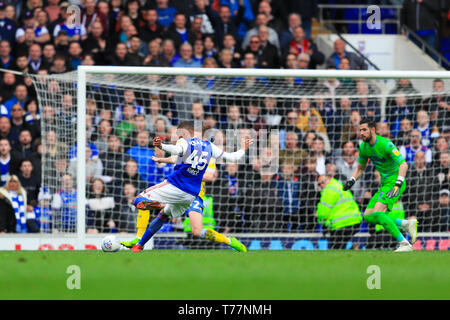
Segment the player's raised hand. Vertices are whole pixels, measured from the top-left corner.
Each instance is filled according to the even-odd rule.
[[[162,158],[158,157],[152,156],[152,160],[157,163],[161,163],[162,162]]]
[[[353,176],[352,178],[351,178],[344,183],[343,188],[344,191],[350,190],[353,185],[355,184],[356,180]]]
[[[161,138],[157,136],[157,138],[156,136],[153,140],[153,145],[158,148],[162,149],[162,142]]]
[[[245,138],[243,141],[241,146],[244,151],[247,151],[249,148],[254,142],[254,140],[249,138]]]
[[[391,189],[386,195],[387,198],[390,199],[395,197],[398,196],[401,187],[403,183],[403,180],[397,180],[395,184]]]

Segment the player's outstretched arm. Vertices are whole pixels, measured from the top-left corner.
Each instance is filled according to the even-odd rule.
[[[152,160],[158,163],[176,164],[177,160],[177,156],[163,157],[158,157],[152,156]]]
[[[254,140],[249,138],[246,138],[242,140],[241,144],[241,148],[242,150],[247,151],[249,148],[254,142]]]
[[[366,164],[364,164],[358,163],[357,167],[353,173],[351,178],[346,181],[343,185],[343,190],[346,191],[351,189],[351,188],[362,175],[364,172],[366,168]]]
[[[186,140],[182,138],[181,138],[177,141],[176,145],[168,144],[163,144],[161,139],[159,137],[155,137],[153,140],[153,144],[154,146],[172,154],[173,155],[183,156],[188,148],[188,144]]]
[[[226,152],[220,148],[213,144],[212,145],[213,157],[217,159],[222,158],[228,161],[230,161],[234,162],[240,160],[245,154],[245,153],[253,143],[253,139],[250,139],[246,138],[241,144],[241,149],[235,152],[230,153]]]

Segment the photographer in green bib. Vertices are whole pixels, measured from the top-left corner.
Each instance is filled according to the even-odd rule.
[[[344,191],[342,183],[329,175],[320,175],[317,181],[318,185],[318,189],[321,193],[320,201],[317,206],[317,218],[319,223],[323,226],[325,230],[330,232],[329,245],[329,249],[345,249],[347,244],[358,231],[362,220],[361,212],[350,191]]]
[[[203,212],[203,228],[211,229],[215,229],[216,225],[216,222],[214,218],[213,205],[213,197],[204,195],[202,198],[204,207]],[[187,218],[183,220],[183,231],[189,233],[191,233],[191,226],[189,220],[189,218]]]

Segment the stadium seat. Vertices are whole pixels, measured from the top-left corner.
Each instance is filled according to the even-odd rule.
[[[260,250],[261,248],[261,242],[258,240],[252,240],[248,248],[248,250]]]
[[[441,40],[440,47],[441,45],[441,53],[449,62],[450,60],[450,37],[443,37]],[[446,67],[450,67],[450,66],[448,66]]]
[[[441,40],[441,51],[444,52],[449,52],[450,50],[450,37],[443,37]]]
[[[396,11],[392,9],[381,9],[380,14],[381,12],[381,20],[391,20],[397,18]],[[344,15],[346,20],[358,20],[359,17],[358,14],[359,9],[346,9]],[[362,23],[361,28],[361,33],[366,34],[383,34],[382,29],[369,29],[366,23]],[[387,24],[384,26],[385,30],[385,34],[397,34],[397,24]],[[348,33],[355,34],[359,33],[359,28],[357,23],[349,23],[348,28],[349,26]],[[368,14],[364,9],[361,13],[361,20],[367,20],[371,14]]]
[[[323,239],[318,241],[318,249],[321,250],[328,250],[328,240]]]
[[[284,249],[281,240],[273,240],[270,242],[269,249],[270,250],[282,250]]]
[[[345,21],[346,20],[350,20],[348,21],[354,20],[358,20],[359,16],[359,9],[345,9],[344,14]],[[352,34],[356,34],[359,33],[358,23],[349,23],[348,26],[348,33]]]

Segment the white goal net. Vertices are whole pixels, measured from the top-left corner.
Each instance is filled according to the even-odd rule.
[[[52,197],[45,203],[52,211],[51,232],[87,234],[94,233],[117,233],[122,241],[135,236],[137,211],[132,203],[135,196],[148,187],[163,181],[173,171],[173,165],[155,163],[151,158],[168,156],[152,146],[154,136],[164,137],[166,143],[177,141],[174,132],[179,121],[188,120],[201,124],[205,137],[227,151],[237,151],[241,137],[252,136],[257,141],[244,160],[236,164],[217,161],[213,180],[205,185],[204,225],[226,234],[236,235],[251,249],[312,249],[349,248],[362,249],[395,247],[395,239],[380,226],[368,225],[360,216],[380,187],[380,176],[370,163],[361,179],[351,188],[352,206],[334,211],[317,210],[320,202],[332,207],[321,195],[320,177],[334,178],[342,183],[350,177],[358,162],[359,122],[367,116],[377,122],[377,134],[392,140],[409,165],[406,190],[389,214],[394,218],[405,219],[416,217],[419,222],[419,240],[417,246],[448,245],[450,223],[449,200],[450,74],[446,72],[396,72],[316,70],[258,70],[92,67],[83,67],[77,72],[59,75],[32,75],[37,92],[42,119],[42,185]],[[180,217],[166,224],[155,237],[154,248],[223,248],[189,236],[189,222]],[[80,138],[87,142],[81,151],[79,146]]]

